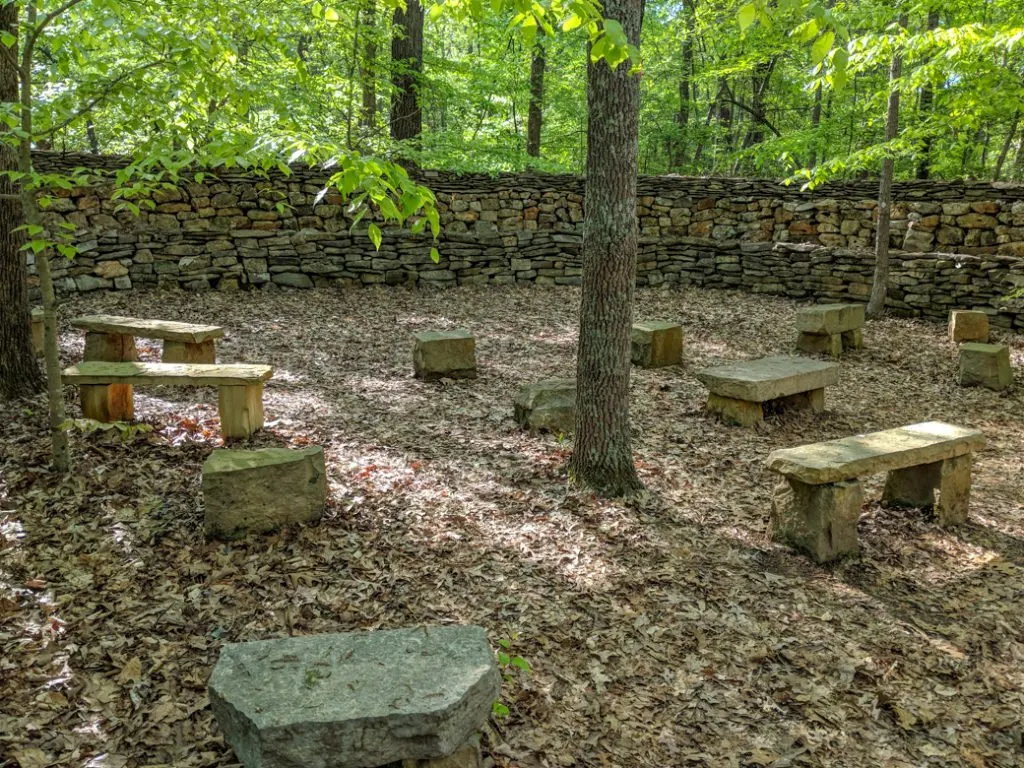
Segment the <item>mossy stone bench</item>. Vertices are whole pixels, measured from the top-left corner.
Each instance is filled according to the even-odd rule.
[[[835,363],[788,356],[778,356],[751,360],[735,361],[698,371],[694,374],[709,390],[708,409],[726,422],[742,426],[752,426],[762,421],[766,411],[804,408],[819,412],[824,410],[824,388],[837,383],[839,366]]]
[[[767,459],[766,467],[784,478],[773,495],[772,526],[774,536],[808,552],[817,562],[826,562],[858,551],[857,526],[862,504],[861,477],[883,471],[888,472],[882,501],[892,504],[934,509],[940,525],[954,525],[966,521],[969,501],[973,453],[984,446],[984,435],[979,431],[939,422],[926,422],[883,431],[774,451]]]
[[[181,363],[214,364],[216,360],[215,341],[225,335],[222,327],[211,325],[198,325],[179,322],[111,315],[91,315],[72,319],[71,323],[73,327],[86,331],[86,340],[84,356],[85,361],[132,362],[138,359],[135,343],[135,336],[163,340],[162,363]]]
[[[802,352],[813,354],[825,354],[839,358],[845,350],[862,348],[863,344],[862,330],[865,320],[865,306],[861,304],[823,304],[802,309],[797,312],[796,321],[798,332],[797,349]]]
[[[65,370],[62,377],[65,384],[79,385],[84,417],[102,422],[129,421],[134,415],[133,386],[148,385],[195,386],[217,386],[219,391],[218,402],[222,434],[225,439],[248,437],[264,425],[263,390],[264,382],[271,378],[274,369],[266,365],[238,364],[186,364],[86,361]]]

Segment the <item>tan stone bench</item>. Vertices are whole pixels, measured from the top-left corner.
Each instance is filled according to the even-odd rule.
[[[683,331],[680,324],[671,322],[652,321],[633,324],[631,335],[631,359],[633,364],[643,368],[655,368],[680,364],[682,360],[683,342]]]
[[[766,411],[781,410],[792,408],[809,408],[817,412],[824,410],[824,388],[837,383],[839,366],[835,363],[788,356],[778,356],[745,361],[737,361],[698,371],[694,374],[710,390],[708,408],[728,423],[751,426],[763,420]]]
[[[84,356],[85,361],[130,362],[138,359],[135,343],[135,336],[163,340],[162,363],[189,363],[212,364],[216,362],[215,340],[224,337],[223,327],[209,325],[198,325],[178,322],[110,315],[95,315],[75,318],[70,321],[73,327],[86,331],[86,340]]]
[[[43,356],[45,350],[44,311],[42,308],[36,307],[31,309],[32,338],[33,346],[37,356]]]
[[[845,349],[860,349],[863,345],[862,329],[865,318],[865,307],[861,304],[824,304],[805,308],[797,311],[796,322],[799,333],[796,346],[799,351],[814,354],[826,354],[839,358]]]
[[[274,369],[266,365],[236,364],[184,364],[86,361],[63,371],[63,383],[79,385],[84,417],[102,422],[129,421],[134,417],[133,385],[217,386],[219,390],[218,403],[222,435],[226,439],[248,437],[264,425],[263,392],[264,382],[271,378]]]
[[[767,459],[766,467],[785,478],[773,494],[772,527],[775,536],[809,553],[820,563],[858,552],[857,526],[862,504],[861,477],[883,471],[888,473],[883,498],[887,503],[933,509],[941,526],[964,522],[968,510],[973,452],[983,447],[985,440],[981,432],[940,422],[926,422],[884,431],[774,451]],[[936,504],[935,488],[940,492]]]

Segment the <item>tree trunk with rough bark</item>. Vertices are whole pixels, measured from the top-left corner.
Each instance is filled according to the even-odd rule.
[[[24,222],[21,204],[16,197],[18,188],[3,176],[0,180],[0,247],[0,397],[15,398],[30,395],[40,391],[43,385],[32,341],[31,322],[31,310],[28,294],[26,260],[21,248],[25,240],[22,232],[16,231]],[[10,50],[12,56],[0,55],[0,101],[10,104],[19,101],[19,76],[16,64],[17,48],[16,43]],[[0,6],[0,30],[17,36],[18,5],[14,4]],[[6,143],[0,141],[0,171],[14,171],[18,169],[18,153]],[[9,132],[5,125],[0,129],[5,134]]]
[[[872,288],[866,311],[867,317],[879,317],[884,311],[888,284],[889,268],[889,249],[894,161],[891,155],[887,155],[883,162],[880,184],[875,249],[875,265]],[[885,136],[887,142],[892,141],[898,135],[900,97],[899,84],[902,72],[902,55],[898,47],[892,57],[889,81],[890,91],[889,95]],[[908,16],[902,15],[899,21],[901,27],[906,28]]]
[[[361,100],[360,126],[368,133],[372,133],[376,125],[376,102],[377,98],[376,89],[377,53],[376,4],[375,0],[366,0],[361,13],[365,41],[363,47],[360,64]]]
[[[604,61],[588,63],[588,97],[587,174],[585,192],[586,213],[583,229],[583,269],[577,377],[576,427],[570,472],[574,482],[608,495],[626,495],[641,488],[632,456],[629,414],[630,380],[630,346],[638,244],[636,197],[638,154],[639,75],[632,73],[629,61],[612,70]],[[603,16],[619,21],[631,43],[639,45],[642,16],[642,0],[606,0]]]
[[[530,94],[528,116],[526,153],[532,157],[540,157],[542,124],[543,120],[543,99],[544,77],[546,65],[545,52],[539,40],[534,45],[531,60],[530,85]]]
[[[392,65],[394,69],[392,76],[393,89],[390,120],[391,139],[400,140],[416,139],[422,131],[422,113],[419,96],[420,78],[423,65],[423,41],[424,9],[418,0],[407,0],[405,9],[400,7],[395,9],[393,17],[392,48]]]

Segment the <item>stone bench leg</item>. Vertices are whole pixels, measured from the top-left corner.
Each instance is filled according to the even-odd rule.
[[[218,404],[223,439],[246,439],[264,426],[263,383],[259,384],[222,386],[219,389]]]
[[[971,486],[971,473],[973,465],[973,455],[969,454],[942,461],[939,481],[939,497],[935,512],[938,523],[943,526],[957,525],[965,522],[967,518]]]
[[[843,334],[814,334],[800,331],[797,341],[797,349],[808,354],[825,354],[835,357],[840,357],[843,350]]]
[[[475,743],[468,743],[461,746],[449,755],[443,757],[419,759],[406,759],[392,763],[383,768],[479,768],[482,764],[479,745]]]
[[[850,349],[855,350],[863,349],[863,334],[862,329],[853,329],[855,330],[846,331],[841,334],[842,340],[842,346],[844,350]]]
[[[779,411],[807,409],[817,413],[825,411],[825,393],[823,388],[787,396],[771,401],[766,405],[770,411],[775,412]]]
[[[216,351],[215,340],[211,339],[200,343],[192,343],[168,340],[164,341],[161,361],[165,363],[198,364],[216,364]]]
[[[108,385],[80,385],[81,404],[84,418],[106,423],[131,421],[134,417],[133,394],[133,387],[129,384],[112,384]]]
[[[928,509],[933,509],[940,526],[956,525],[966,521],[969,503],[973,458],[970,454],[950,459],[900,470],[889,471],[882,500],[886,503]],[[939,490],[938,503],[935,496],[935,489]]]
[[[791,479],[786,479],[775,489],[772,506],[772,527],[773,537],[809,553],[816,562],[823,563],[858,552],[857,524],[861,510],[863,493],[861,483],[855,480],[819,485],[810,485]]]
[[[707,406],[710,412],[716,415],[726,423],[739,426],[750,427],[764,420],[764,409],[762,404],[758,402],[746,401],[722,396],[711,393],[709,397]]]
[[[100,332],[87,332],[83,357],[84,361],[125,362],[134,362],[139,360],[134,337],[130,335],[99,333]]]

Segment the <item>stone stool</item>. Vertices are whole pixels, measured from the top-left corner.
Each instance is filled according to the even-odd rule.
[[[202,471],[202,483],[205,505],[205,527],[209,535],[231,538],[276,529],[284,525],[320,520],[326,505],[327,487],[324,451],[320,446],[302,449],[268,448],[253,450],[216,449],[204,463]]]
[[[209,682],[209,697],[212,710],[228,742],[245,768],[360,768],[397,765],[406,768],[480,768],[478,733],[489,717],[500,692],[501,679],[483,627],[462,625],[299,636],[224,645]]]
[[[32,339],[33,346],[37,356],[44,356],[44,309],[36,307],[31,309]]]
[[[468,330],[458,329],[450,331],[428,331],[415,334],[413,358],[415,377],[427,380],[434,380],[442,378],[475,378],[477,374],[475,355],[475,340]]]
[[[954,310],[950,313],[949,328],[949,334],[950,340],[957,343],[966,342],[974,342],[987,343],[989,339],[989,323],[988,316],[984,311],[966,310]]]
[[[514,400],[515,419],[521,428],[533,431],[548,431],[554,433],[568,434],[574,430],[575,420],[576,381],[571,379],[554,379],[542,381],[526,387],[519,392]]]
[[[961,345],[959,351],[959,382],[961,386],[981,386],[998,391],[1007,389],[1012,385],[1013,379],[1008,346],[1003,344],[990,344],[970,342]]]
[[[840,357],[844,350],[859,349],[863,346],[862,328],[864,323],[864,304],[825,304],[802,309],[797,312],[796,322],[799,333],[796,346],[799,351],[811,354],[825,354],[835,357]]]
[[[683,342],[682,326],[676,323],[654,321],[635,324],[632,326],[631,345],[631,357],[633,364],[643,368],[654,368],[680,364],[682,360]]]

